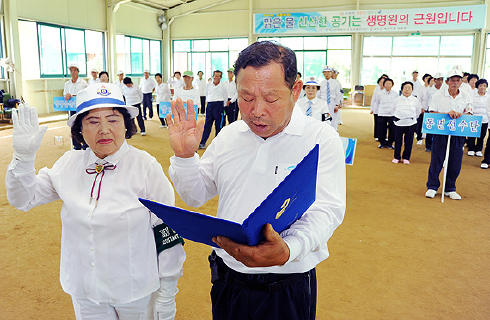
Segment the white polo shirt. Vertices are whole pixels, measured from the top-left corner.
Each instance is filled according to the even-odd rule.
[[[156,86],[156,84],[155,80],[152,79],[154,78],[148,77],[147,79],[143,78],[140,83],[140,87],[143,94],[145,94],[152,93]]]
[[[69,94],[73,96],[76,96],[79,91],[82,90],[88,86],[87,82],[81,78],[79,76],[74,84],[71,79],[66,82],[64,86],[63,96],[69,93]]]
[[[223,101],[224,106],[226,106],[228,99],[227,84],[222,82],[221,82],[217,85],[214,84],[214,82],[211,82],[207,84],[206,89],[206,101],[209,102]]]
[[[473,100],[466,92],[460,89],[458,95],[454,98],[449,94],[447,86],[444,90],[440,90],[433,95],[429,107],[429,111],[434,112],[444,113],[448,113],[451,111],[455,111],[463,114],[466,108],[472,108]]]

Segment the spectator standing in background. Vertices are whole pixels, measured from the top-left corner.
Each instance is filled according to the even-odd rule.
[[[147,121],[147,109],[149,110],[149,114],[148,115],[151,120],[153,117],[153,115],[152,94],[155,89],[156,85],[155,81],[151,78],[150,77],[150,73],[148,69],[144,71],[144,78],[141,80],[140,85],[141,92],[143,93],[143,119]]]

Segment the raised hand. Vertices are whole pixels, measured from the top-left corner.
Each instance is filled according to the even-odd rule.
[[[40,148],[43,136],[47,129],[47,126],[39,126],[37,110],[24,104],[21,104],[18,109],[12,109],[13,133],[13,145],[15,156],[18,160],[26,162],[35,160],[35,152]]]
[[[193,157],[199,146],[200,140],[201,140],[204,127],[204,123],[201,119],[197,124],[196,120],[193,101],[191,99],[187,100],[187,115],[186,113],[183,102],[181,98],[177,98],[176,101],[171,101],[171,107],[173,118],[173,120],[170,114],[167,114],[166,118],[169,130],[169,136],[170,144],[176,156],[179,157],[186,158]]]

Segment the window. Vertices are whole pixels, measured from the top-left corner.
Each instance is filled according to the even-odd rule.
[[[149,70],[151,74],[161,73],[162,60],[161,59],[161,41],[157,40],[152,40],[121,35],[117,35],[116,38],[117,64],[117,69],[123,71],[128,76],[142,76],[145,70]]]
[[[233,65],[237,58],[240,51],[248,46],[248,38],[229,38],[225,39],[213,39],[191,40],[173,40],[173,70],[183,72],[187,70],[192,70],[196,75],[198,71],[203,71],[205,78],[211,78],[214,70],[221,70],[223,73],[222,79],[226,79],[226,70]]]
[[[69,28],[59,26],[33,22],[20,21],[19,33],[21,45],[27,52],[22,53],[23,61],[30,61],[37,60],[39,63],[39,73],[41,78],[46,77],[69,77],[69,73],[68,66],[73,63],[78,65],[79,69],[79,74],[82,78],[88,74],[87,70],[95,68],[100,71],[105,69],[104,48],[104,36],[102,32],[88,30]],[[33,28],[37,28],[37,37],[34,39],[32,35]],[[37,76],[28,71],[27,78],[34,78]],[[38,53],[38,57],[33,60],[33,53]],[[33,49],[38,46],[39,51]]]
[[[380,75],[384,73],[388,74],[395,81],[395,86],[400,86],[403,82],[412,78],[411,74],[415,70],[419,71],[419,78],[426,73],[433,74],[436,72],[440,72],[444,73],[455,65],[461,65],[464,70],[471,70],[471,63],[474,37],[472,35],[464,36],[434,36],[390,37],[365,37],[363,44],[363,51],[361,75],[361,83],[366,85],[371,84],[375,84]]]
[[[339,71],[338,79],[341,83],[343,87],[350,87],[351,52],[352,42],[351,36],[315,36],[311,37],[292,37],[270,38],[259,38],[258,41],[268,40],[278,42],[287,47],[295,51],[297,60],[297,68],[304,78],[314,76],[321,82],[324,78],[322,70],[325,65],[331,66]]]
[[[490,79],[490,34],[487,34],[486,45],[485,61],[484,70],[484,76],[486,80]]]

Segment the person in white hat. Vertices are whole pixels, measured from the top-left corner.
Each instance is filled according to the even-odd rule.
[[[446,113],[453,119],[459,118],[464,113],[472,113],[472,99],[467,93],[460,89],[463,75],[462,71],[458,69],[451,69],[447,75],[447,89],[441,90],[432,96],[429,107],[429,112]],[[447,172],[445,188],[442,192],[451,199],[456,200],[461,200],[461,196],[456,191],[456,180],[460,173],[462,160],[465,137],[457,136],[451,136],[449,155],[447,166]],[[439,175],[443,167],[446,151],[448,139],[448,135],[433,135],[431,159],[428,175],[426,197],[430,198],[434,198],[440,185]]]
[[[42,168],[37,175],[34,165],[36,151],[40,148],[43,136],[47,128],[39,126],[36,109],[21,105],[13,114],[13,140],[14,156],[6,174],[7,197],[11,205],[23,211],[60,199],[63,201],[61,212],[62,227],[60,279],[63,290],[71,295],[77,319],[152,319],[155,309],[161,319],[174,319],[176,311],[175,298],[185,256],[181,238],[164,245],[170,238],[162,238],[163,234],[176,235],[173,231],[138,201],[139,197],[151,199],[173,206],[175,200],[173,188],[156,159],[147,153],[128,145],[126,141],[135,133],[134,118],[138,112],[136,108],[125,105],[119,88],[113,84],[95,84],[79,92],[77,99],[77,113],[71,117],[68,122],[73,134],[81,143],[89,146],[88,150],[66,152],[51,168]]]
[[[118,79],[114,81],[114,84],[118,85],[118,86],[122,92],[123,91],[123,87],[125,86],[123,82],[124,76],[124,71],[120,70],[117,73],[117,75]]]
[[[325,121],[330,125],[332,118],[329,112],[328,104],[324,101],[318,98],[317,97],[317,93],[320,88],[320,85],[317,80],[313,77],[307,77],[303,85],[303,89],[305,92],[305,97],[298,99],[295,105],[295,108],[299,108],[306,116],[312,117],[320,121]]]
[[[337,113],[339,109],[341,100],[343,97],[341,94],[341,88],[338,82],[334,81],[331,76],[333,69],[326,65],[323,69],[323,73],[325,80],[320,83],[321,87],[319,93],[319,98],[327,102],[329,106],[329,112],[332,117],[332,125],[336,130],[338,126],[338,120]]]
[[[428,109],[431,101],[434,94],[441,90],[444,80],[444,75],[440,72],[436,72],[433,78],[429,80],[429,88],[427,91],[424,101],[423,109],[425,109],[424,113],[425,112],[428,112]],[[425,151],[427,152],[431,152],[432,148],[432,143],[433,135],[428,133],[427,132],[425,139]]]
[[[144,120],[147,120],[147,108],[149,112],[149,114],[148,115],[150,119],[153,118],[152,94],[154,90],[155,92],[156,84],[153,78],[148,77],[150,76],[150,72],[147,68],[144,71],[144,78],[141,80],[140,84],[140,88],[143,94],[143,113],[142,115]]]
[[[90,80],[89,78],[88,84],[90,85],[98,83],[100,83],[100,78],[99,80],[98,72],[96,68],[94,68],[91,70],[91,74],[92,78]]]
[[[199,111],[200,107],[200,94],[198,89],[193,87],[194,75],[192,71],[185,71],[183,75],[184,83],[185,83],[184,87],[176,88],[172,100],[175,100],[180,97],[186,104],[189,99],[193,101],[193,105],[197,105]]]
[[[78,65],[74,64],[70,64],[68,68],[70,72],[71,79],[66,82],[64,86],[63,95],[66,101],[73,97],[76,97],[79,91],[87,87],[88,86],[87,82],[83,79],[79,77],[79,70]],[[72,142],[74,150],[81,150],[82,146],[77,140],[72,138]],[[72,116],[76,111],[69,111],[69,115]]]

